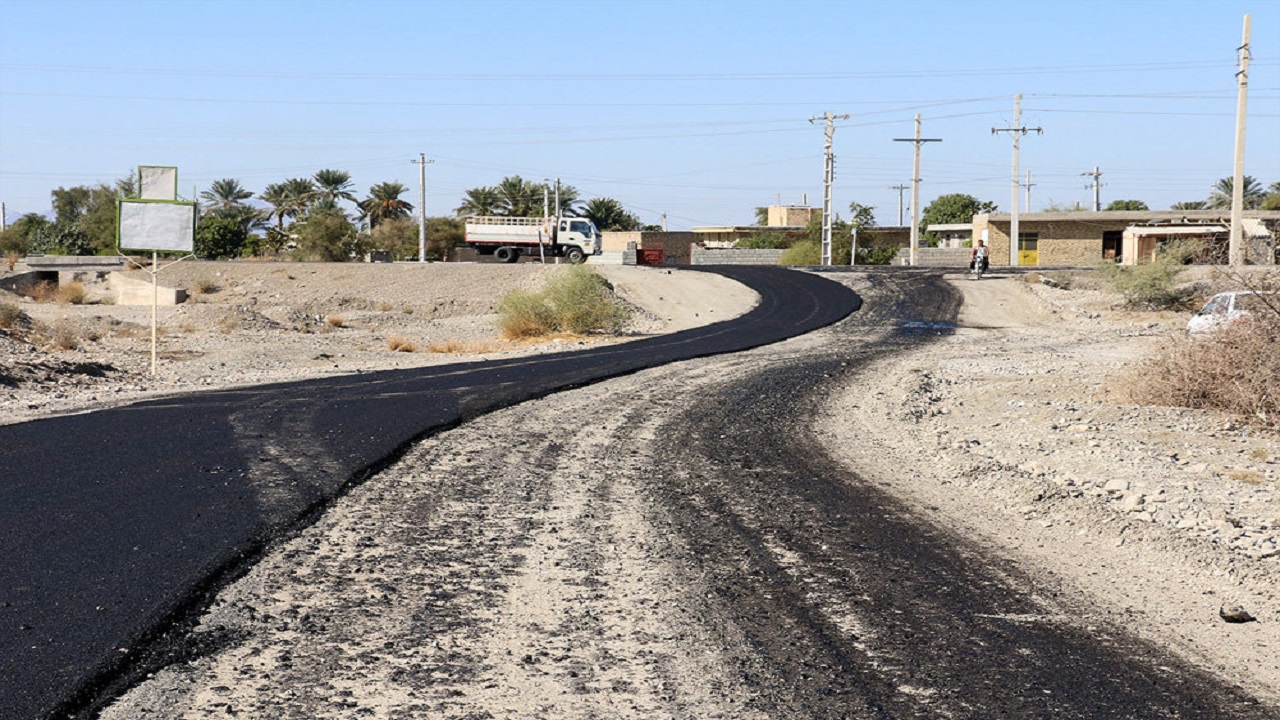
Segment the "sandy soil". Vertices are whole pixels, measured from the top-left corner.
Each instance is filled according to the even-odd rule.
[[[680,614],[681,548],[641,512],[645,500],[626,471],[681,396],[656,380],[677,376],[688,389],[726,381],[763,363],[828,347],[838,336],[824,330],[771,348],[653,370],[512,408],[431,439],[337,505],[319,523],[276,551],[220,596],[204,627],[232,638],[224,652],[168,669],[118,702],[104,717],[221,717],[229,710],[281,717],[342,717],[359,705],[370,717],[398,717],[396,708],[447,709],[452,717],[746,717],[743,689],[734,685],[731,658],[709,649],[706,627]],[[875,362],[833,395],[817,432],[838,459],[995,552],[1011,558],[1107,623],[1119,624],[1280,705],[1280,439],[1217,414],[1137,405],[1124,394],[1128,368],[1186,325],[1186,314],[1119,311],[1116,297],[1096,289],[1057,289],[1015,278],[955,279],[966,300],[956,333]],[[9,421],[159,392],[459,359],[385,350],[390,333],[416,333],[415,340],[492,341],[489,317],[498,288],[533,282],[554,267],[429,267],[431,281],[409,286],[412,267],[360,287],[348,268],[238,266],[217,277],[221,288],[165,320],[176,328],[189,316],[193,329],[168,336],[161,380],[146,382],[142,336],[97,341],[67,357],[118,364],[123,370],[76,385],[55,378],[4,391],[0,410]],[[647,310],[640,333],[672,329],[745,311],[754,300],[700,273],[610,269],[620,293]],[[565,446],[529,430],[568,419],[592,429]],[[136,312],[126,308],[23,307],[50,323],[60,314]],[[879,286],[866,274],[835,275],[875,303]],[[1243,605],[1259,622],[1228,625],[1217,616],[1220,606]],[[893,333],[895,327],[854,316],[867,340]],[[232,313],[242,320],[226,334],[195,329]],[[349,326],[324,332],[326,314],[340,312]],[[436,639],[430,648],[412,645],[425,628]],[[491,450],[516,446],[510,458]]]

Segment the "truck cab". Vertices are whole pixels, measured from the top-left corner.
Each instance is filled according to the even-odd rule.
[[[560,218],[555,242],[559,245],[576,245],[580,247],[585,255],[598,255],[601,251],[601,234],[592,221],[585,218]]]

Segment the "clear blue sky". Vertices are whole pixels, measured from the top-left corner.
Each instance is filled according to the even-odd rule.
[[[874,206],[881,225],[897,222],[898,193],[888,188],[911,178],[911,144],[892,141],[912,134],[914,114],[923,115],[925,136],[944,140],[924,146],[922,204],[941,194],[964,191],[1009,209],[1011,140],[990,130],[1012,124],[1014,93],[1023,93],[1024,125],[1045,130],[1024,140],[1021,167],[1032,172],[1031,208],[1091,201],[1082,172],[1102,168],[1103,201],[1133,197],[1157,209],[1207,196],[1214,181],[1231,173],[1236,92],[1235,69],[1244,13],[1253,19],[1247,171],[1265,184],[1280,180],[1280,0],[1112,0],[1107,2],[727,1],[494,0],[394,2],[0,0],[0,194],[11,222],[22,213],[49,211],[51,188],[112,181],[141,164],[178,166],[183,195],[230,176],[256,193],[269,183],[331,167],[351,172],[360,195],[383,180],[403,182],[417,203],[417,153],[428,153],[428,213],[450,214],[465,190],[517,174],[531,180],[560,177],[587,197],[613,196],[650,224],[667,212],[670,227],[751,223],[756,205],[821,201],[823,131],[806,120],[825,111],[853,114],[836,132],[835,207],[846,214],[851,199]]]

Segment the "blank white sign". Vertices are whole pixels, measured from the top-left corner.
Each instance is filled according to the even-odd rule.
[[[139,195],[140,199],[173,201],[177,199],[177,167],[149,166],[139,166]]]
[[[118,243],[120,249],[193,252],[196,207],[193,203],[147,202],[120,200],[119,207]]]

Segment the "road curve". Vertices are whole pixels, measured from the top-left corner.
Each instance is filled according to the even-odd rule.
[[[747,349],[789,338],[836,322],[858,308],[861,301],[851,290],[818,276],[775,268],[728,267],[707,269],[746,284],[761,295],[759,305],[739,318],[679,333],[586,351],[358,375],[220,391],[144,402],[115,409],[0,427],[0,649],[0,717],[19,719],[75,716],[139,668],[138,653],[165,643],[156,642],[275,539],[300,526],[354,484],[378,471],[416,439],[492,410],[546,394],[674,361]]]

